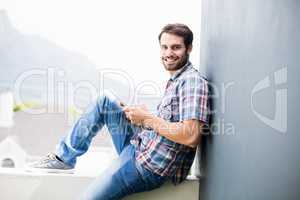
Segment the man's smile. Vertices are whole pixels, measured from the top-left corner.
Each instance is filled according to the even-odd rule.
[[[177,62],[178,58],[179,57],[164,57],[163,60],[166,64],[173,64]]]

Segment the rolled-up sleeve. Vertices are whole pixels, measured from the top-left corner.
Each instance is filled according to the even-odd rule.
[[[205,123],[208,123],[209,113],[209,106],[208,97],[209,93],[208,86],[208,82],[202,77],[194,74],[190,76],[188,76],[184,79],[182,79],[179,88],[178,93],[179,91],[179,117],[180,121],[195,119],[199,120]]]

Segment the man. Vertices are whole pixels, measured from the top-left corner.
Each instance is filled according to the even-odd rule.
[[[175,185],[181,182],[186,178],[194,158],[196,147],[200,143],[203,127],[208,121],[208,83],[189,62],[189,56],[192,50],[193,33],[185,24],[169,24],[164,27],[159,35],[159,42],[161,50],[161,60],[164,67],[170,74],[170,78],[167,84],[164,96],[157,108],[157,115],[152,115],[145,106],[126,106],[122,105],[114,99],[107,96],[101,96],[97,100],[75,124],[68,135],[61,142],[55,154],[51,154],[39,162],[31,164],[32,168],[40,169],[51,171],[68,172],[74,168],[76,161],[76,157],[81,155],[87,151],[92,139],[105,124],[112,138],[115,147],[119,155],[118,164],[111,167],[102,175],[95,179],[85,192],[81,198],[86,199],[114,200],[119,199],[130,194],[154,189],[159,187],[170,178]]]

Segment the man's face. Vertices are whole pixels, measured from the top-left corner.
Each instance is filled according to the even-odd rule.
[[[184,43],[184,39],[182,37],[172,34],[167,33],[163,33],[161,36],[160,42],[161,54],[161,59],[162,63],[167,71],[168,71],[172,74],[177,70],[183,67],[186,63],[188,59],[190,53],[192,49],[191,45],[187,48]]]

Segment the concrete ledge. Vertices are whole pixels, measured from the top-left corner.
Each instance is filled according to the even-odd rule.
[[[55,199],[72,200],[76,199],[81,192],[86,188],[89,182],[93,180],[93,177],[80,175],[81,174],[60,174],[38,173],[29,173],[22,170],[0,168],[0,186],[1,190],[0,195],[0,199],[19,200],[51,200]],[[124,199],[127,200],[148,200],[152,199],[167,200],[180,200],[184,199],[193,200],[198,200],[199,196],[199,180],[188,180],[178,186],[174,186],[169,182],[157,190],[135,194]]]

